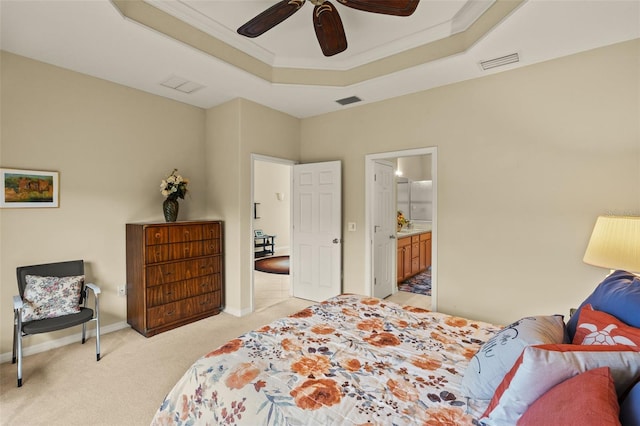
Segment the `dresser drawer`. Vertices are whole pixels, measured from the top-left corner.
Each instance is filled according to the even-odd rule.
[[[150,287],[147,291],[147,306],[152,307],[208,293],[219,290],[220,274],[215,274],[188,280],[157,286]]]
[[[180,303],[175,302],[148,309],[147,310],[147,328],[150,329],[161,326],[177,321],[181,319],[180,310]]]
[[[150,246],[145,254],[145,259],[147,264],[157,263],[190,258],[216,254],[216,248],[220,245],[215,243],[212,241],[196,241],[194,242],[167,244]]]
[[[195,225],[183,225],[171,227],[169,231],[169,241],[173,243],[179,242],[198,241],[204,239],[203,226],[204,225],[199,224]]]
[[[221,223],[207,223],[203,225],[204,240],[205,239],[219,239],[222,235]]]
[[[207,240],[203,241],[204,249],[204,254],[207,255],[217,255],[222,254],[222,242],[220,238],[214,238],[216,239]]]
[[[217,273],[221,272],[221,258],[217,256],[192,260],[188,260],[155,265],[150,266],[146,268],[146,280],[147,286],[159,285],[170,283]]]
[[[160,226],[156,227],[152,227],[146,228],[145,233],[145,245],[149,246],[159,244],[167,244],[169,241],[169,227],[165,226]]]
[[[151,329],[162,326],[217,309],[220,305],[220,291],[190,298],[147,309],[147,328]]]
[[[221,306],[220,293],[218,290],[217,292],[210,293],[196,297],[189,298],[181,302],[182,306],[181,308],[186,317],[194,316],[200,314],[219,308]]]

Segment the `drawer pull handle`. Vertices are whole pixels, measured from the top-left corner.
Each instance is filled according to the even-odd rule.
[[[166,294],[167,296],[168,294],[168,296],[173,294],[172,291],[168,291]]]
[[[172,316],[174,313],[174,311],[169,311],[171,312],[167,312],[166,315],[168,316]]]

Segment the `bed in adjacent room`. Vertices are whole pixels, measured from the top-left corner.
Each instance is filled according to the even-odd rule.
[[[550,421],[540,416],[563,412],[573,413],[567,406],[579,407],[579,401],[596,389],[600,392],[595,398],[603,401],[599,419],[617,419],[625,397],[638,399],[640,371],[640,324],[620,324],[616,347],[589,346],[586,339],[595,321],[593,312],[610,311],[608,304],[592,298],[586,300],[570,324],[569,338],[562,315],[527,316],[505,327],[396,304],[385,300],[355,295],[341,295],[271,323],[230,341],[196,361],[170,391],[153,418],[152,424],[269,425],[458,425],[473,424],[502,425]],[[632,295],[615,293],[630,303],[640,306],[640,279],[625,275],[612,277],[613,281],[626,280]],[[568,394],[571,400],[560,410],[552,406]],[[640,320],[638,309],[631,311],[631,322]],[[593,409],[601,409],[591,402],[586,402]],[[572,393],[573,388],[590,390]],[[556,390],[561,384],[569,390]],[[583,340],[571,342],[575,335]]]

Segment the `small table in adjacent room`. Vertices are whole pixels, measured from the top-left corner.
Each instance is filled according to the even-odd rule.
[[[275,251],[275,242],[274,242],[276,235],[270,235],[263,234],[263,235],[254,237],[254,247],[255,251],[254,255],[256,258],[263,257],[269,255],[273,255]]]

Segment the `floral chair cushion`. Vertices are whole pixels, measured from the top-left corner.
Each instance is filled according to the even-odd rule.
[[[84,281],[84,275],[61,277],[26,275],[26,285],[23,296],[23,302],[22,321],[30,321],[57,317],[80,312],[80,295]]]

